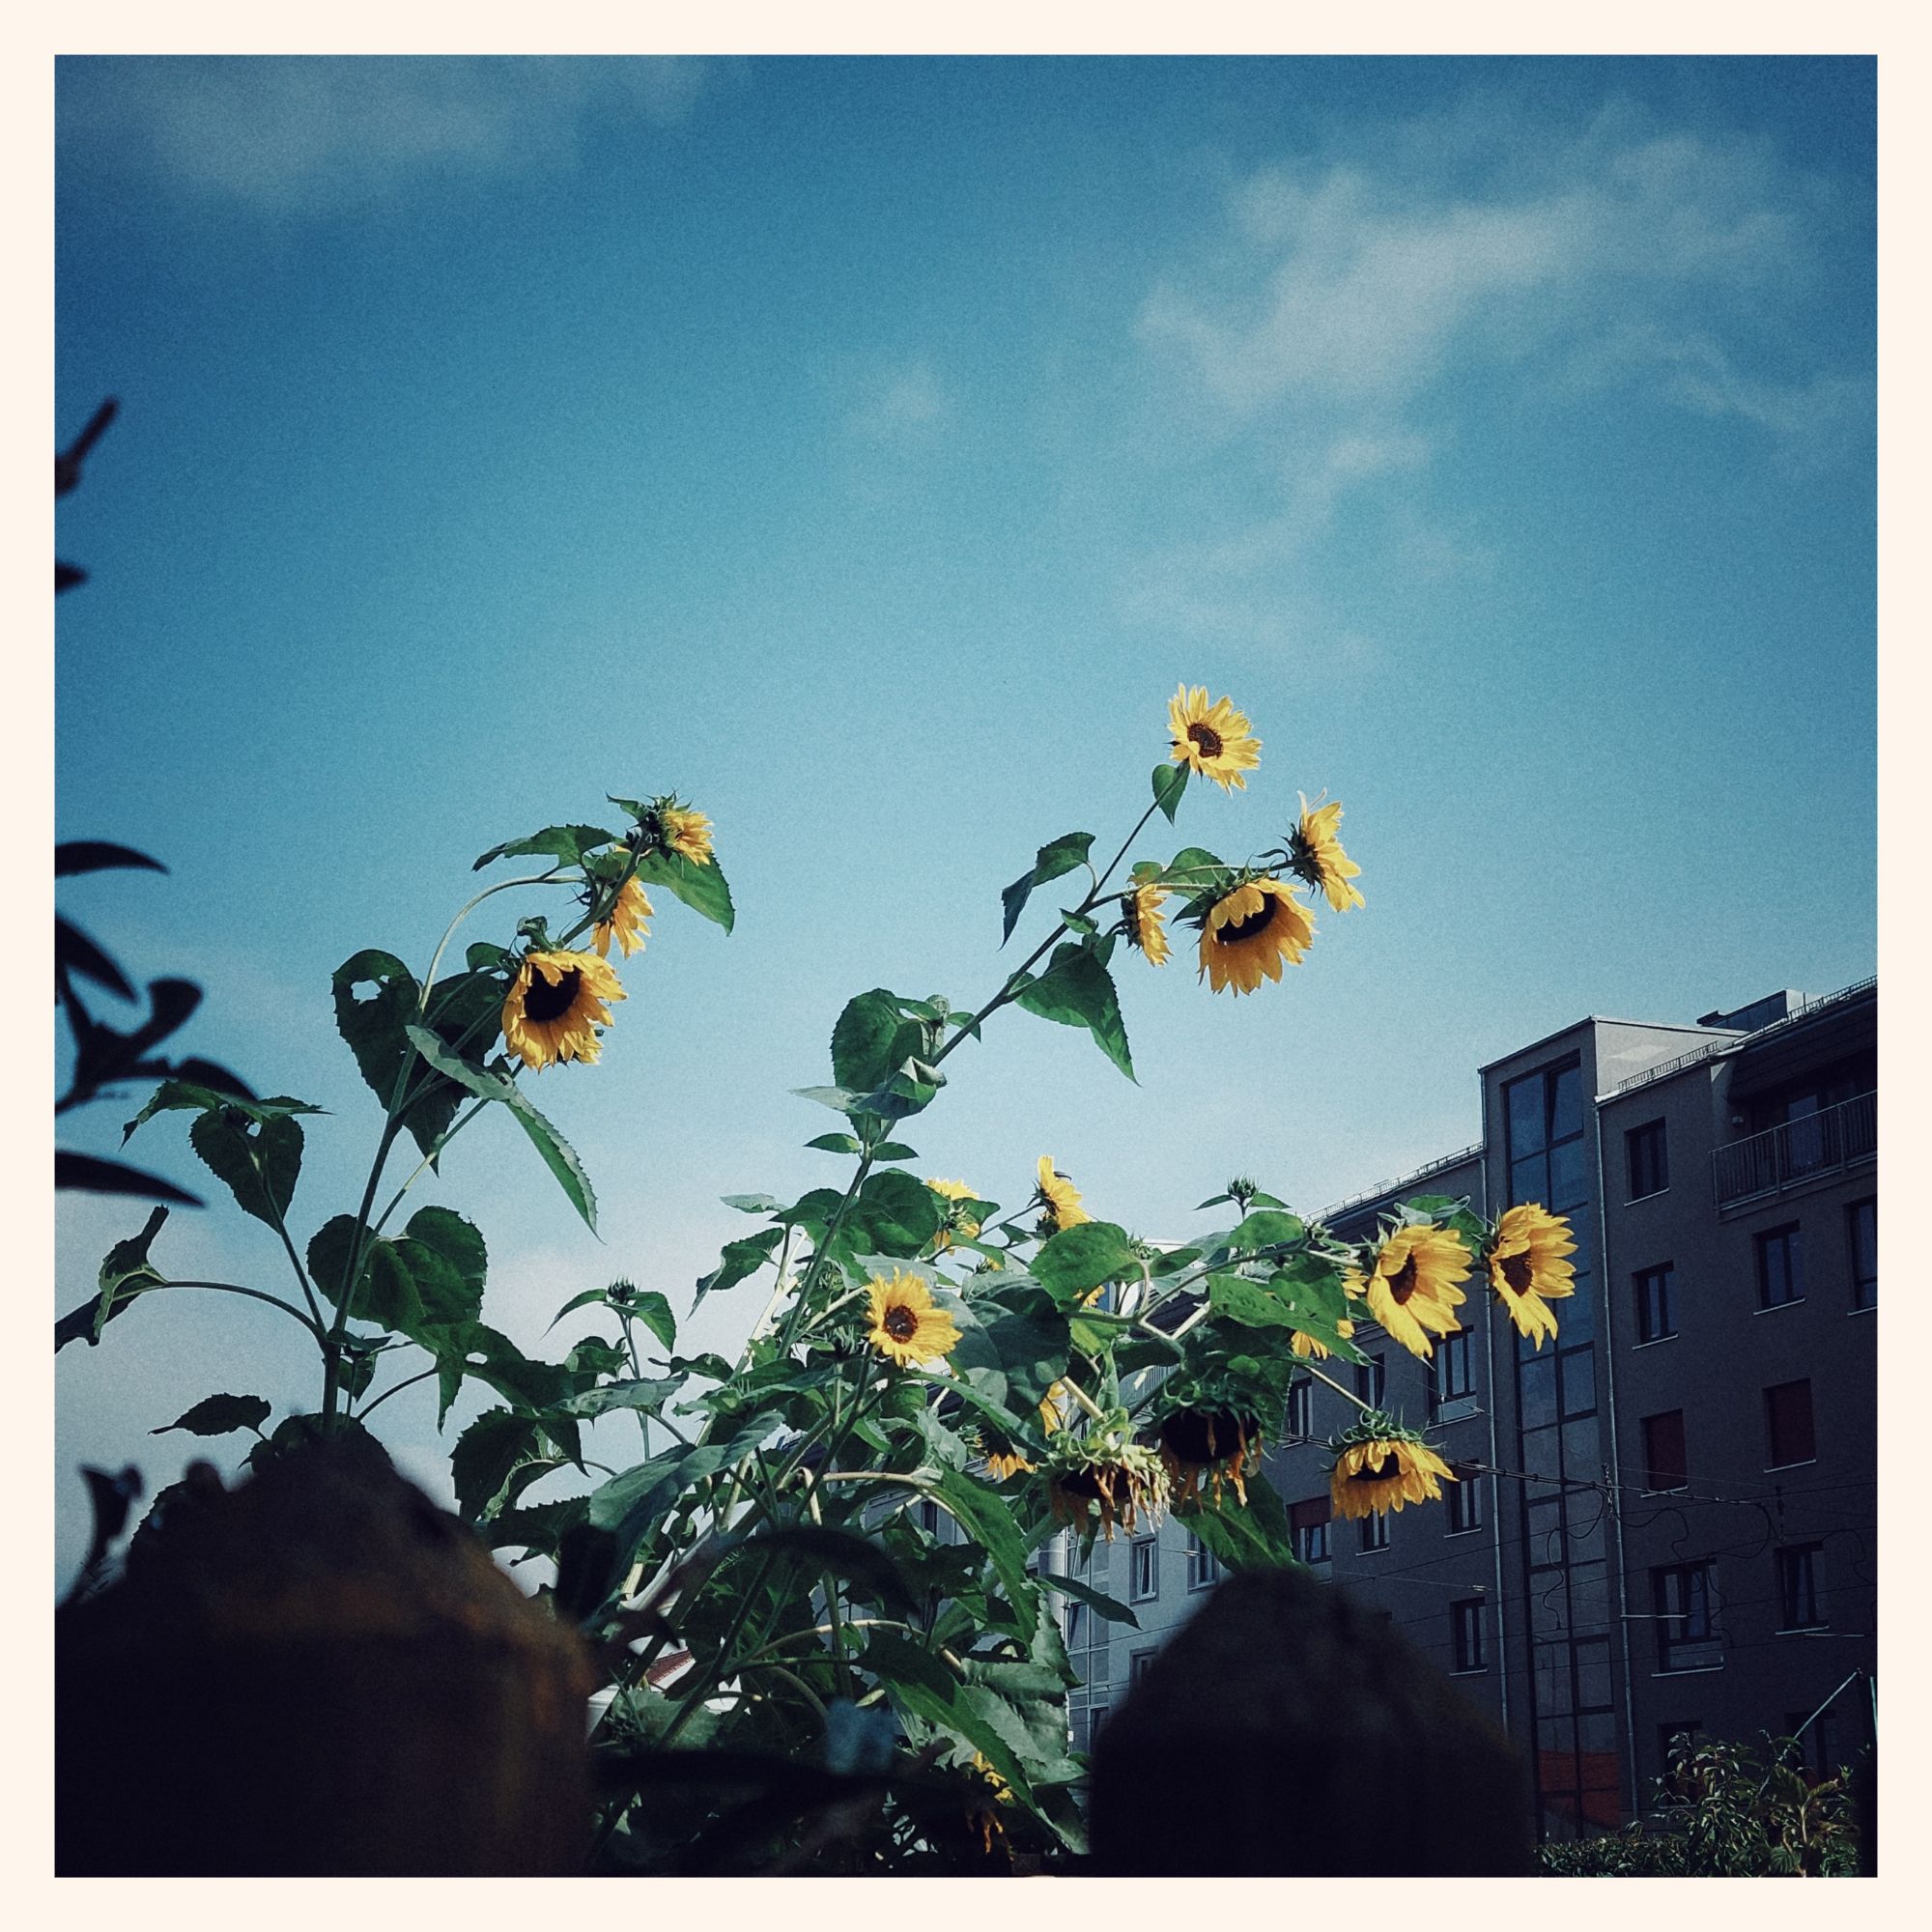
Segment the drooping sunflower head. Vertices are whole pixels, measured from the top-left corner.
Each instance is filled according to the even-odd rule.
[[[1366,1517],[1372,1512],[1400,1512],[1406,1504],[1440,1499],[1440,1480],[1458,1480],[1448,1466],[1418,1434],[1379,1411],[1369,1411],[1358,1424],[1328,1443],[1336,1458],[1331,1473],[1331,1500],[1335,1513],[1346,1519]]]
[[[1426,1359],[1434,1354],[1433,1335],[1452,1334],[1461,1325],[1454,1310],[1466,1299],[1459,1284],[1469,1275],[1473,1260],[1458,1233],[1429,1222],[1397,1228],[1381,1242],[1363,1284],[1363,1295],[1369,1312],[1392,1337],[1412,1353]]]
[[[1310,808],[1303,794],[1302,810],[1296,829],[1288,837],[1288,860],[1291,869],[1314,890],[1322,893],[1331,908],[1338,912],[1364,905],[1362,894],[1350,882],[1360,874],[1360,867],[1347,857],[1336,831],[1344,810],[1339,800]]]
[[[1256,991],[1264,977],[1279,982],[1283,960],[1298,964],[1316,933],[1311,911],[1281,880],[1265,874],[1236,886],[1206,908],[1200,944],[1200,976],[1207,978],[1215,993],[1232,986],[1236,995]]]
[[[1539,1351],[1546,1334],[1553,1338],[1557,1332],[1556,1317],[1547,1301],[1574,1294],[1574,1263],[1569,1259],[1576,1247],[1567,1219],[1550,1213],[1538,1204],[1523,1204],[1507,1209],[1500,1219],[1487,1259],[1491,1284],[1520,1334],[1532,1338]]]
[[[970,1239],[979,1236],[981,1223],[959,1204],[977,1202],[979,1198],[971,1187],[962,1181],[929,1179],[924,1184],[946,1201],[944,1218],[935,1241],[936,1251],[942,1252],[951,1247],[954,1235]]]
[[[1206,686],[1189,689],[1183,684],[1169,704],[1172,761],[1220,784],[1225,789],[1246,787],[1243,773],[1258,766],[1261,741],[1252,735],[1248,719],[1224,696],[1210,706]]]
[[[930,1288],[921,1276],[895,1270],[889,1277],[873,1276],[867,1283],[870,1322],[865,1338],[877,1352],[903,1367],[946,1358],[962,1339],[951,1314],[935,1305]]]
[[[982,1421],[978,1432],[980,1451],[989,1476],[996,1481],[1004,1481],[1015,1475],[1031,1472],[1035,1466],[1015,1442],[993,1425]]]
[[[512,979],[501,1009],[500,1024],[506,1046],[529,1067],[539,1070],[560,1061],[575,1060],[594,1065],[602,1050],[597,1028],[612,1024],[607,1002],[626,999],[612,968],[591,953],[560,950],[533,951],[524,955]]]
[[[1160,967],[1170,958],[1171,949],[1160,908],[1169,895],[1166,888],[1151,883],[1135,887],[1123,902],[1121,930],[1130,946],[1142,952],[1151,966]]]
[[[1265,1442],[1258,1417],[1235,1407],[1169,1407],[1157,1420],[1161,1456],[1177,1505],[1198,1502],[1204,1481],[1217,1504],[1225,1482],[1232,1485],[1244,1507],[1246,1503],[1245,1477],[1260,1466]]]
[[[643,949],[649,928],[647,923],[655,911],[638,879],[633,876],[625,880],[608,913],[593,926],[593,943],[600,958],[607,958],[613,937],[625,958]]]
[[[1067,1177],[1056,1171],[1051,1155],[1041,1155],[1037,1166],[1037,1189],[1031,1206],[1041,1209],[1040,1230],[1043,1237],[1094,1219],[1082,1204],[1082,1198]]]
[[[1054,1518],[1089,1541],[1095,1533],[1094,1515],[1097,1510],[1097,1527],[1111,1543],[1117,1522],[1132,1534],[1141,1517],[1157,1523],[1166,1498],[1166,1470],[1156,1451],[1132,1439],[1132,1425],[1124,1410],[1116,1410],[1095,1421],[1083,1437],[1065,1431],[1055,1434],[1041,1469],[1046,1478],[1049,1505]]]
[[[696,865],[708,865],[712,862],[713,850],[711,822],[706,814],[671,802],[660,807],[659,814],[667,847]]]

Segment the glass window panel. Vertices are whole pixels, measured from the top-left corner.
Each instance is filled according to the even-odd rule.
[[[1567,1535],[1567,1551],[1573,1561],[1598,1559],[1605,1555],[1606,1541],[1605,1521],[1607,1511],[1601,1495],[1574,1491],[1568,1498],[1570,1512]],[[1578,1616],[1583,1616],[1579,1605]]]
[[[1607,1631],[1610,1616],[1606,1563],[1602,1560],[1584,1562],[1575,1561],[1576,1546],[1573,1540],[1572,1548],[1573,1563],[1570,1575],[1571,1603],[1573,1621],[1578,1633]],[[1581,1701],[1586,1704],[1596,1701],[1585,1694]]]
[[[1585,1143],[1580,1137],[1551,1149],[1549,1159],[1549,1181],[1550,1199],[1543,1204],[1556,1213],[1575,1209],[1586,1200],[1588,1191],[1585,1179]]]
[[[1579,1714],[1575,1720],[1579,1750],[1586,1752],[1614,1752],[1617,1745],[1615,1715],[1608,1710]]]
[[[1513,1161],[1510,1171],[1510,1202],[1514,1205],[1528,1201],[1544,1202],[1548,1194],[1548,1170],[1547,1158],[1540,1153]]]
[[[1538,1716],[1568,1716],[1573,1710],[1569,1649],[1568,1643],[1558,1642],[1535,1645],[1533,1670]]]
[[[1580,1640],[1575,1645],[1577,1678],[1577,1701],[1580,1708],[1609,1709],[1613,1701],[1608,1638]]]
[[[1574,1292],[1571,1296],[1557,1299],[1551,1305],[1558,1323],[1558,1343],[1566,1347],[1594,1341],[1596,1334],[1594,1282],[1581,1268],[1573,1281]],[[1577,1259],[1581,1259],[1581,1242]]]
[[[1564,1424],[1562,1428],[1564,1473],[1574,1480],[1596,1481],[1601,1479],[1604,1460],[1598,1419],[1587,1419]]]
[[[1562,1414],[1566,1418],[1594,1413],[1597,1405],[1594,1366],[1594,1348],[1585,1348],[1569,1350],[1559,1358]]]
[[[1567,1753],[1577,1748],[1577,1724],[1573,1718],[1541,1718],[1538,1721],[1538,1745],[1541,1751]]]
[[[1556,1364],[1554,1357],[1547,1352],[1521,1364],[1520,1374],[1521,1407],[1520,1425],[1525,1431],[1544,1427],[1557,1419]]]
[[[1531,1636],[1540,1640],[1566,1638],[1571,1634],[1571,1619],[1567,1589],[1560,1571],[1534,1579],[1529,1600]]]
[[[1515,1159],[1542,1150],[1546,1143],[1544,1109],[1544,1078],[1540,1072],[1509,1083],[1504,1089],[1510,1156]]]
[[[1524,1432],[1521,1439],[1525,1472],[1532,1475],[1552,1477],[1559,1474],[1557,1434],[1554,1428]]]
[[[1527,1510],[1527,1562],[1531,1567],[1559,1564],[1563,1561],[1562,1498],[1551,1496],[1531,1501]]]
[[[1557,1071],[1551,1082],[1549,1141],[1553,1143],[1582,1133],[1582,1101],[1579,1065],[1574,1064]]]

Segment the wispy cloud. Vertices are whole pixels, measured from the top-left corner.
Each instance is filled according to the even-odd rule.
[[[867,441],[897,448],[917,447],[929,442],[950,426],[956,412],[952,396],[925,359],[915,359],[878,364],[855,378],[855,395],[845,418],[847,432]]]
[[[1646,129],[1625,110],[1609,110],[1567,142],[1519,141],[1500,124],[1477,146],[1469,120],[1395,130],[1376,161],[1303,162],[1267,168],[1234,182],[1196,253],[1158,277],[1135,317],[1135,335],[1164,402],[1167,448],[1181,465],[1202,449],[1234,484],[1210,506],[1216,536],[1176,541],[1136,560],[1124,599],[1130,612],[1193,613],[1196,623],[1255,641],[1256,584],[1321,545],[1347,505],[1393,516],[1389,539],[1437,576],[1487,558],[1430,516],[1430,472],[1437,452],[1467,427],[1476,383],[1501,380],[1567,408],[1592,387],[1635,386],[1689,413],[1750,424],[1784,460],[1824,461],[1870,412],[1871,382],[1857,370],[1792,368],[1773,349],[1792,288],[1813,273],[1819,191],[1759,145]]]
[[[706,82],[704,62],[681,58],[271,57],[69,59],[60,64],[59,137],[71,153],[115,166],[142,165],[183,189],[271,211],[337,207],[448,175],[487,177],[572,167],[592,117],[635,118],[665,127],[684,120]]]

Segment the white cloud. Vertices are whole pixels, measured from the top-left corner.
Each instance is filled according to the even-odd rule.
[[[662,127],[683,121],[706,81],[703,61],[672,58],[267,57],[71,59],[60,63],[59,134],[68,155],[110,165],[141,162],[185,189],[270,210],[348,204],[444,174],[496,176],[574,166],[586,125],[595,117],[638,118]]]
[[[923,358],[877,366],[857,378],[857,396],[846,417],[847,430],[864,440],[892,446],[918,445],[928,441],[951,424],[956,412],[951,394],[929,365]]]

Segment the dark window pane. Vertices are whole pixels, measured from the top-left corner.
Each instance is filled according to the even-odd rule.
[[[1639,1272],[1634,1278],[1639,1341],[1650,1342],[1672,1336],[1677,1332],[1673,1300],[1673,1267],[1665,1264]]]
[[[1563,1540],[1563,1501],[1559,1495],[1536,1496],[1527,1506],[1527,1562],[1530,1567],[1561,1564],[1564,1560]]]
[[[1566,1419],[1594,1412],[1597,1406],[1594,1349],[1586,1347],[1568,1350],[1558,1357],[1562,1414]]]
[[[1848,1211],[1853,1279],[1852,1306],[1860,1309],[1875,1307],[1877,1296],[1877,1246],[1875,1199],[1854,1203]]]
[[[1553,1073],[1551,1081],[1548,1138],[1551,1144],[1581,1133],[1582,1126],[1582,1108],[1580,1069],[1578,1065],[1573,1064]]]
[[[1483,1479],[1470,1464],[1457,1464],[1455,1470],[1458,1480],[1444,1491],[1447,1506],[1448,1533],[1458,1533],[1479,1529],[1483,1520]]]
[[[1577,1702],[1578,1710],[1606,1709],[1613,1705],[1609,1643],[1607,1638],[1579,1639],[1574,1646],[1577,1669]]]
[[[1525,1430],[1540,1428],[1555,1420],[1557,1416],[1556,1388],[1556,1362],[1552,1353],[1547,1351],[1541,1355],[1521,1363],[1520,1369],[1520,1383],[1521,1406],[1520,1426]]]
[[[1755,1242],[1760,1307],[1767,1308],[1783,1305],[1804,1297],[1802,1257],[1799,1228],[1794,1224],[1759,1234]]]
[[[1533,1677],[1538,1717],[1567,1717],[1574,1711],[1570,1662],[1570,1647],[1566,1642],[1537,1643],[1533,1653]]]
[[[1606,1562],[1600,1559],[1591,1563],[1574,1562],[1569,1577],[1573,1625],[1579,1636],[1578,1651],[1579,1673],[1583,1665],[1586,1649],[1592,1659],[1597,1650],[1579,1640],[1593,1632],[1607,1632],[1610,1621]],[[1579,1674],[1579,1703],[1584,1706],[1608,1701],[1607,1695],[1600,1699],[1590,1694],[1590,1687]],[[1603,1666],[1607,1684],[1607,1653]],[[1573,1539],[1572,1549],[1573,1559],[1577,1552]]]
[[[1572,1258],[1577,1267],[1572,1296],[1554,1299],[1550,1304],[1558,1322],[1558,1341],[1565,1346],[1594,1341],[1595,1333],[1595,1291],[1586,1269],[1586,1242],[1573,1222],[1573,1233],[1577,1233],[1577,1252]]]
[[[1513,1161],[1542,1150],[1546,1144],[1544,1076],[1538,1073],[1509,1083],[1504,1089],[1509,1156]]]
[[[1579,1420],[1562,1425],[1564,1465],[1563,1473],[1572,1480],[1597,1481],[1602,1479],[1604,1459],[1603,1440],[1596,1418]]]
[[[1810,1380],[1806,1378],[1765,1389],[1770,1467],[1812,1461],[1816,1453]]]
[[[1637,1199],[1660,1191],[1667,1186],[1667,1164],[1664,1122],[1658,1120],[1630,1130],[1626,1133],[1628,1199]]]
[[[1524,1432],[1521,1438],[1525,1472],[1533,1476],[1555,1477],[1561,1474],[1556,1428],[1552,1428]]]
[[[1819,1610],[1817,1569],[1822,1545],[1809,1544],[1783,1548],[1778,1553],[1780,1630],[1797,1630],[1822,1628],[1825,1621]]]
[[[1641,1429],[1644,1466],[1643,1488],[1650,1491],[1675,1491],[1686,1487],[1688,1470],[1683,1410],[1670,1410],[1642,1418]]]
[[[1549,1188],[1551,1198],[1543,1204],[1554,1213],[1572,1209],[1585,1202],[1588,1191],[1585,1179],[1584,1142],[1579,1138],[1552,1149],[1549,1157]]]
[[[1513,1161],[1511,1166],[1510,1194],[1511,1206],[1526,1202],[1545,1202],[1548,1193],[1548,1169],[1547,1156],[1539,1153]]]

